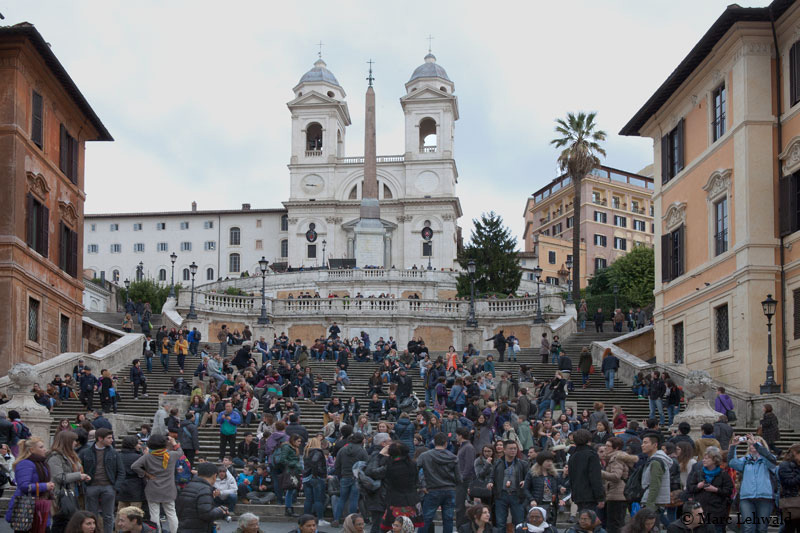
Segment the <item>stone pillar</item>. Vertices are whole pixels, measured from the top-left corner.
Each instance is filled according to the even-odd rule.
[[[350,258],[354,258],[354,237],[351,233],[347,238],[347,257]]]
[[[177,394],[163,394],[158,396],[158,402],[159,408],[165,405],[167,405],[169,409],[173,408],[177,408],[179,418],[182,418],[186,413],[191,402],[190,396]]]
[[[392,265],[392,252],[391,247],[392,239],[390,234],[386,233],[384,236],[384,268],[390,269]]]
[[[252,345],[255,346],[255,342],[256,342],[263,336],[268,345],[271,346],[273,341],[273,335],[275,332],[275,327],[271,324],[256,324],[252,326],[253,336],[253,341]]]
[[[694,440],[702,435],[701,426],[706,423],[712,424],[718,420],[720,414],[711,407],[709,400],[705,399],[704,394],[714,388],[710,375],[704,370],[694,370],[689,372],[684,380],[683,389],[689,399],[687,407],[684,411],[675,416],[673,422],[673,429],[677,428],[678,424],[685,421],[689,423],[691,427],[690,435]]]
[[[479,327],[472,327],[462,326],[461,331],[461,339],[462,347],[459,349],[463,352],[471,342],[476,350],[480,350],[483,343],[483,330]]]
[[[33,436],[40,437],[49,448],[51,441],[50,430],[52,418],[47,408],[36,402],[31,391],[34,383],[41,379],[32,365],[25,363],[16,363],[7,374],[11,382],[8,392],[12,399],[2,405],[2,409],[7,412],[13,410],[18,412],[21,420],[30,430]]]

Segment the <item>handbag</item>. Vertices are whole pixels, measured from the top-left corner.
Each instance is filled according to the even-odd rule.
[[[281,473],[279,480],[280,480],[280,485],[282,490],[299,490],[301,483],[301,479],[299,475],[291,472],[287,470]]]
[[[35,507],[39,494],[39,487],[37,482],[36,487],[36,496],[28,495],[21,495],[15,499],[15,503],[9,523],[11,527],[14,531],[29,531],[32,529],[35,516]]]
[[[800,496],[795,497],[781,498],[779,500],[779,506],[783,520],[797,520],[800,516]]]
[[[733,422],[737,420],[737,417],[735,411],[731,410],[726,410],[726,412],[725,416],[727,417],[728,421],[729,422]]]
[[[71,488],[69,484],[65,483],[66,474],[62,473],[61,478],[61,488],[55,492],[55,497],[53,501],[55,516],[70,517],[80,509],[78,503],[76,491]]]
[[[491,498],[492,494],[491,490],[487,488],[486,484],[475,478],[470,484],[468,491],[470,497],[474,499],[477,498],[483,499],[487,499]]]
[[[594,365],[590,365],[589,372],[589,374],[593,374],[595,373],[595,369]]]

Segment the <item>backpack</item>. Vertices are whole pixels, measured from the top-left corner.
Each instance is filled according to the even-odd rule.
[[[628,502],[640,502],[646,489],[642,486],[642,477],[644,471],[650,463],[651,460],[648,460],[631,471],[624,485],[623,494],[625,498]]]
[[[197,342],[201,341],[202,340],[202,336],[200,332],[198,331],[196,331],[194,337],[194,341]]]
[[[191,466],[188,460],[185,455],[182,455],[175,465],[175,480],[176,484],[182,485],[188,483],[192,479]]]
[[[12,424],[14,432],[16,436],[20,440],[25,440],[31,438],[32,435],[30,429],[23,423],[15,420]]]
[[[359,488],[367,493],[373,494],[381,489],[381,480],[375,480],[364,473],[366,465],[366,461],[358,461],[353,466],[352,470],[355,478],[356,478]]]

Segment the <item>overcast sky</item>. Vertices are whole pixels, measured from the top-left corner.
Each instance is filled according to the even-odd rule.
[[[87,143],[85,213],[189,209],[192,199],[203,209],[237,208],[246,202],[260,208],[279,207],[289,192],[290,115],[285,103],[294,98],[291,89],[317,58],[317,41],[323,41],[323,57],[345,90],[353,123],[347,131],[346,155],[362,155],[366,60],[373,58],[377,99],[378,154],[403,154],[403,115],[399,102],[405,83],[426,54],[430,33],[433,52],[454,83],[460,109],[455,145],[465,237],[471,232],[472,219],[489,210],[497,211],[520,239],[526,198],[557,175],[556,152],[550,145],[554,119],[576,110],[598,111],[597,123],[608,133],[606,165],[636,172],[652,162],[652,141],[616,134],[692,48],[731,0],[491,2],[479,1],[333,2],[67,1],[12,1],[3,6],[4,23],[33,22],[115,139],[114,143]],[[768,2],[755,0],[744,5],[761,6]]]

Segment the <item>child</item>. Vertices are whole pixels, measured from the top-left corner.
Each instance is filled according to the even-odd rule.
[[[270,487],[272,487],[272,482],[268,472],[268,467],[264,464],[259,464],[256,468],[256,473],[250,486],[250,491],[248,498],[251,503],[268,503],[274,499],[274,493],[270,492]]]
[[[140,433],[137,433],[137,437],[141,443],[142,447],[146,447],[149,439],[151,435],[151,424],[143,424],[140,429]]]
[[[238,489],[237,494],[240,500],[246,503],[249,503],[249,493],[253,490],[252,486],[254,479],[254,470],[253,465],[248,463],[244,466],[242,471],[237,478]]]

